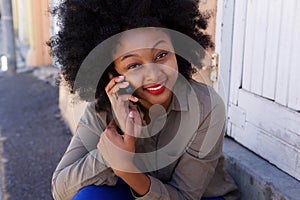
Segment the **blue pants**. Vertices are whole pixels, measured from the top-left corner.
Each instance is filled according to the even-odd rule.
[[[80,190],[73,198],[73,200],[134,200],[134,198],[131,193],[130,188],[122,179],[118,179],[117,184],[114,186],[93,186],[95,185],[88,186]],[[202,198],[202,200],[225,200],[222,198]]]
[[[130,189],[130,188],[123,180],[119,178],[116,185],[114,186],[105,186],[107,185],[99,186],[93,186],[95,185],[88,186],[82,189],[74,196],[72,200],[132,200],[136,199],[132,196]]]

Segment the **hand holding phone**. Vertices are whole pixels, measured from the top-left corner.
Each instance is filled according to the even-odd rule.
[[[134,88],[130,85],[128,87],[124,88],[120,88],[118,92],[119,95],[128,94],[132,94],[134,92]],[[126,82],[124,81],[126,80],[122,81],[122,82]]]
[[[128,118],[128,114],[134,107],[134,106],[139,100],[138,98],[133,96],[133,93],[135,89],[128,81],[126,81],[124,76],[112,77],[112,74],[110,78],[111,79],[105,89],[109,98],[115,118],[115,121],[117,125],[117,132],[121,134],[123,134],[121,130],[125,130],[126,126],[126,119]]]

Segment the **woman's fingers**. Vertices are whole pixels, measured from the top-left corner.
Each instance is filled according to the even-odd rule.
[[[105,88],[105,90],[107,93],[118,83],[124,80],[124,76],[120,76],[112,78],[108,84]]]
[[[131,110],[138,113],[137,105],[132,103],[131,101],[129,104],[130,111]],[[138,98],[134,97],[135,98],[138,100]]]
[[[126,82],[115,83],[115,85],[107,91],[108,96],[110,97],[114,95],[117,95],[118,91],[122,88],[125,88],[129,86],[129,83],[125,81]]]
[[[127,134],[122,135],[122,136],[117,133],[116,129],[116,125],[113,119],[109,124],[101,137],[102,139],[102,143],[105,142],[105,145],[109,145],[111,150],[114,149],[116,153],[118,149],[122,152],[123,151],[134,152],[135,148],[135,142],[136,138]],[[132,123],[130,123],[131,126],[129,127],[128,125],[128,131],[133,132],[134,130],[133,126],[132,128]],[[130,118],[131,120],[133,119],[131,118]]]
[[[134,121],[136,125],[141,126],[142,126],[142,120],[139,112],[137,108],[137,105],[136,105],[131,102],[129,104],[129,108],[133,113],[134,117]]]
[[[126,120],[126,124],[125,128],[126,126],[125,130],[125,134],[129,135],[134,136],[133,134],[134,130],[134,116],[133,111],[130,111]]]
[[[118,100],[120,100],[120,102],[132,101],[133,102],[138,102],[139,99],[138,98],[133,96],[129,94],[123,94],[125,95],[120,95],[118,96]]]
[[[126,126],[126,122],[129,110],[128,104],[133,102],[137,102],[140,100],[130,94],[120,94],[119,91],[120,89],[124,89],[128,87],[129,87],[129,82],[125,81],[125,77],[124,76],[112,77],[112,75],[110,75],[111,80],[109,82],[105,88],[105,90],[110,100],[114,115],[115,118],[117,123],[123,132],[125,132]]]
[[[114,96],[117,98],[117,93],[120,88],[125,88],[130,84],[127,82],[123,82],[124,80],[124,76],[117,76],[119,77],[115,77],[111,79],[105,88],[105,90],[107,94],[110,99]]]
[[[107,89],[106,87],[107,93],[110,99],[113,100],[112,98],[114,97],[114,101],[119,100],[122,102],[129,101],[138,102],[138,98],[133,96],[130,94],[121,94],[123,95],[118,94],[119,90],[125,88],[127,88],[129,85],[129,83],[125,81],[125,82],[116,83],[113,85],[112,80],[107,87]],[[112,84],[113,86],[111,87]]]
[[[135,117],[133,111],[130,111],[128,115],[128,117],[126,121],[126,128],[125,133],[123,137],[124,137],[124,142],[131,146],[134,146],[136,139],[134,133],[135,132],[134,117]]]
[[[131,138],[132,136],[135,142],[136,138],[140,136],[141,130],[141,119],[139,113],[137,111],[131,110],[128,115],[126,122],[125,129],[124,134],[125,132],[124,136],[130,136],[129,139],[133,139]],[[124,139],[125,141],[125,138]]]

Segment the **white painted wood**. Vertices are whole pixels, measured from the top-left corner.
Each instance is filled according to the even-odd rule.
[[[244,52],[244,43],[245,35],[246,21],[247,5],[247,1],[249,0],[245,0],[241,1],[235,1],[234,22],[233,39],[231,72],[230,88],[238,88],[242,85],[242,71]],[[237,105],[238,97],[238,90],[236,89],[232,89],[230,92],[230,98],[229,102],[234,105]]]
[[[280,28],[280,24],[282,9],[281,10],[283,0],[273,0],[267,5],[269,6],[268,21],[267,35],[265,49],[266,52],[264,70],[263,89],[262,96],[266,97],[266,98],[274,100],[275,98],[276,75],[277,75],[276,71],[277,71],[278,52]]]
[[[300,113],[294,110],[300,110],[300,85],[298,80],[300,76],[300,31],[300,1],[294,0],[284,1],[286,0],[249,0],[247,1],[235,1],[235,6],[232,47],[232,53],[231,61],[232,65],[231,72],[230,104],[228,112],[228,134],[247,147],[292,176],[300,180]],[[224,47],[227,51],[231,51],[229,48]]]
[[[297,159],[296,168],[295,173],[298,180],[300,180],[299,176],[300,178],[300,155],[298,152]]]
[[[296,148],[300,151],[300,113],[295,112],[290,109],[279,104],[268,100],[252,93],[248,92],[244,90],[239,90],[239,108],[246,113],[246,121],[249,122],[263,130],[271,134],[275,137],[287,143]],[[238,111],[236,115],[241,115]]]
[[[219,54],[221,53],[222,45],[222,33],[223,27],[222,29],[223,17],[223,11],[224,1],[222,0],[218,0],[217,3],[216,23],[215,43],[215,52]]]
[[[285,3],[283,3],[283,12],[281,21],[279,51],[278,62],[277,79],[276,88],[275,101],[285,106],[287,106],[288,102],[288,86],[290,70],[291,50],[292,42],[293,44],[292,37],[294,23],[296,0],[288,0],[290,1],[285,1]]]
[[[219,56],[219,72],[218,76],[219,78],[217,84],[213,86],[218,92],[221,96],[226,106],[226,113],[228,112],[229,98],[230,81],[231,59],[232,37],[233,33],[233,26],[234,8],[234,4],[235,0],[218,0],[217,3],[216,29],[215,40],[215,51]],[[227,120],[226,134],[230,134],[231,126]]]
[[[255,26],[253,27],[252,34],[254,34],[254,41],[248,41],[254,43],[253,45],[252,54],[252,65],[248,65],[247,67],[251,67],[251,92],[256,93],[254,94],[262,95],[263,82],[265,58],[265,48],[267,33],[266,35],[267,31],[268,24],[267,17],[269,9],[270,0],[256,0],[256,8],[255,13],[257,13],[253,16],[250,17],[255,17]],[[247,76],[247,74],[244,75]]]
[[[231,132],[232,134],[232,129],[231,131],[232,127],[231,129],[232,125],[233,124],[228,121],[227,122],[227,127],[225,131],[225,135],[231,136],[232,138]]]
[[[300,12],[299,14],[300,6],[300,2],[298,1],[295,3],[297,4],[294,9],[294,12],[296,12],[296,16],[295,16],[292,44],[291,60],[289,68],[290,72],[289,82],[288,103],[288,107],[296,110],[300,111],[300,84],[299,80],[300,76]]]
[[[222,44],[222,38],[223,24],[222,26],[224,19],[222,18],[225,18],[223,14],[224,1],[222,0],[218,0],[217,3],[216,23],[215,43],[215,53],[219,55],[219,68],[222,67],[222,63],[221,58],[222,58],[221,54]],[[214,83],[213,87],[217,92],[218,90],[219,79],[218,81]],[[220,77],[221,75],[219,72],[218,76]],[[225,105],[229,104],[225,101]],[[223,98],[222,96],[223,100],[224,100],[224,96]],[[229,69],[229,66],[228,67]],[[229,91],[229,88],[228,89]]]
[[[253,56],[255,36],[255,26],[257,10],[257,1],[259,0],[248,0],[247,9],[246,27],[245,40],[244,62],[243,67],[243,72],[242,85],[246,90],[251,91],[251,80],[252,72],[253,60]]]
[[[219,61],[218,80],[217,85],[213,86],[222,98],[225,103],[226,107],[228,107],[229,100],[228,99],[229,95],[230,81],[230,77],[231,55],[231,51],[227,51],[232,48],[232,33],[234,10],[234,0],[218,0],[217,9],[216,26],[215,47],[215,51],[219,56]]]
[[[234,120],[231,124],[231,131],[230,135],[236,139],[236,140],[256,153],[266,159],[294,177],[300,180],[300,169],[296,166],[299,166],[300,150],[300,113],[293,111],[290,109],[275,102],[272,102],[253,93],[240,89],[239,92],[238,108],[229,107],[230,118]],[[242,127],[240,118],[244,118],[245,115],[245,122]]]
[[[232,125],[232,129],[233,137],[239,142],[256,153],[269,161],[281,169],[297,179],[300,180],[300,176],[299,159],[300,151],[281,140],[278,139],[272,135],[268,132],[264,131],[250,123],[246,123],[245,129],[242,129],[236,126]]]
[[[240,128],[244,128],[245,127],[246,119],[246,110],[238,106],[231,104],[229,105],[228,120],[228,121],[234,125],[240,127]]]

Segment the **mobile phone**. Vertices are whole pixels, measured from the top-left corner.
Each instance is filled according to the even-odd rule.
[[[134,92],[134,88],[130,85],[128,87],[124,88],[120,88],[118,92],[119,95],[128,94],[132,94]],[[122,81],[122,82],[126,82],[124,81],[126,80]]]

